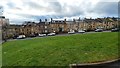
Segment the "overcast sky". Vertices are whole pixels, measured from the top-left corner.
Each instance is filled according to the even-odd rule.
[[[111,16],[109,17],[116,16],[114,17],[118,16],[118,1],[120,0],[111,0],[107,1],[103,0],[85,0],[87,1],[83,0],[0,0],[0,8],[3,7],[3,14],[5,17],[10,19],[10,23],[15,23],[20,24],[24,22],[22,21],[39,21],[39,19],[43,19],[42,20],[46,18],[49,19],[51,18],[56,19],[63,19],[67,18],[68,20],[72,20],[71,19],[80,17],[82,18],[87,17],[91,17],[95,18],[100,17],[104,17]]]

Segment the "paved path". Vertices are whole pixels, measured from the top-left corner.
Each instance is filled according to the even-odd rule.
[[[69,67],[72,68],[120,68],[120,60],[116,61],[107,63],[100,64],[90,65],[86,65],[80,66],[80,65]]]

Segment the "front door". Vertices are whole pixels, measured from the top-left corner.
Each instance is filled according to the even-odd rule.
[[[62,32],[63,30],[64,29],[60,27],[59,30],[59,32]]]

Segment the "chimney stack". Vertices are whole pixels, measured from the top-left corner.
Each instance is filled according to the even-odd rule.
[[[40,18],[39,22],[41,23],[42,21]]]
[[[66,19],[64,19],[64,23],[66,23]]]
[[[51,17],[51,24],[53,20]]]
[[[80,18],[79,16],[79,20],[80,22]]]
[[[92,17],[89,18],[92,19]]]
[[[47,22],[47,19],[45,19],[45,22]]]
[[[75,22],[75,19],[73,19],[73,22]]]

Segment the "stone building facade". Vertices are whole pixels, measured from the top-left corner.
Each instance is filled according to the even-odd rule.
[[[8,32],[7,31],[9,30],[7,30],[9,25],[9,19],[5,18],[4,16],[0,16],[0,35],[2,35],[2,37],[0,38],[5,39],[8,34]]]
[[[50,27],[49,25],[50,31],[51,32],[62,33],[67,32],[67,26],[66,19],[64,20],[51,20],[50,25],[49,23]]]
[[[67,21],[66,19],[62,20],[55,20],[51,18],[51,21],[47,21],[47,19],[44,20],[46,21],[42,21],[40,18],[40,21],[38,23],[29,21],[24,22],[22,25],[13,25],[9,24],[9,25],[7,24],[7,29],[4,31],[3,32],[6,36],[7,37],[9,38],[15,36],[22,34],[27,35],[25,36],[37,35],[41,33],[47,33],[45,34],[53,32],[58,33],[66,33],[73,30],[77,32],[79,30],[93,31],[94,30],[98,28],[101,28],[105,30],[110,30],[110,29],[118,27],[118,19],[113,17],[114,18],[109,18],[109,17],[107,18],[101,18],[91,19],[93,18],[86,19],[88,18],[82,19],[74,19],[71,21]],[[2,18],[2,21],[0,18],[0,24],[4,25],[1,23],[3,23],[3,19],[5,24],[5,22],[8,23],[10,21],[4,18]]]

